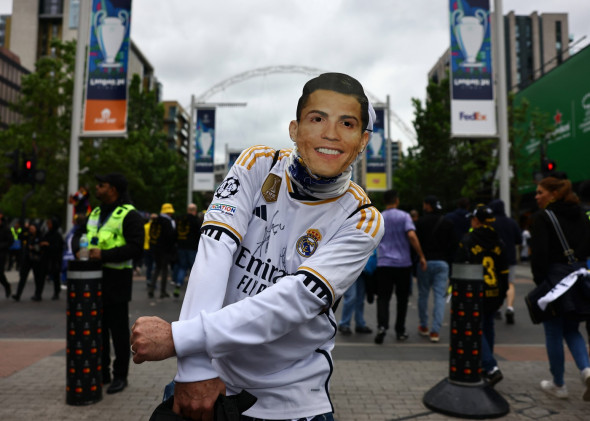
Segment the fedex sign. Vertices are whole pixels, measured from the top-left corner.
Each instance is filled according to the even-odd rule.
[[[479,112],[467,113],[466,113],[462,111],[459,114],[459,119],[461,120],[474,121],[482,121],[487,119],[486,115]]]

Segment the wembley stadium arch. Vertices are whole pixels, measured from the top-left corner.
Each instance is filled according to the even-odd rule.
[[[243,103],[223,102],[207,102],[210,98],[232,86],[254,78],[275,74],[304,74],[314,77],[327,71],[321,69],[310,67],[294,65],[276,65],[249,70],[230,77],[214,85],[199,95],[192,97],[190,114],[191,130],[190,139],[196,138],[195,120],[196,110],[200,108],[217,107],[233,107],[247,105]],[[390,125],[391,121],[397,127],[412,144],[417,144],[416,135],[391,108],[389,102],[389,97],[384,101],[369,91],[365,90],[367,96],[375,108],[382,108],[386,113],[384,120],[387,128],[387,137],[391,136]],[[383,182],[387,182],[386,188],[390,188],[392,161],[390,148],[385,148],[388,157],[381,176]],[[194,188],[196,192],[200,190],[197,186],[198,182],[196,173],[189,171],[188,192],[189,202]],[[194,142],[191,140],[189,144],[189,168],[194,168]],[[365,180],[366,172],[366,164],[362,166],[362,180]],[[205,184],[214,183],[210,178],[206,177]],[[377,190],[383,190],[380,186]]]
[[[272,74],[305,74],[311,76],[316,76],[327,71],[316,68],[304,66],[292,65],[276,65],[249,70],[235,75],[216,84],[195,98],[197,104],[206,102],[209,98],[233,85],[240,83],[253,78],[266,76]],[[389,115],[392,121],[414,145],[416,142],[416,136],[413,130],[390,108]],[[365,92],[370,101],[375,105],[385,106],[386,102],[376,96],[368,91]],[[231,102],[227,105],[231,106]]]

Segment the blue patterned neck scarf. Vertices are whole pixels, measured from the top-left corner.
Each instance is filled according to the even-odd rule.
[[[344,172],[334,177],[323,177],[312,174],[305,165],[296,147],[295,147],[289,158],[288,170],[293,182],[300,188],[308,194],[321,199],[333,198],[343,194],[349,187],[351,176],[351,166]]]

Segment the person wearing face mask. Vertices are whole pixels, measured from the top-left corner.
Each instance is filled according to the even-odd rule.
[[[530,244],[531,252],[531,268],[535,284],[541,284],[555,263],[568,263],[555,229],[545,210],[549,210],[553,212],[573,253],[574,258],[583,268],[590,253],[590,221],[581,208],[579,199],[573,191],[570,180],[547,177],[540,181],[537,186],[535,198],[540,210],[533,215]],[[563,344],[565,340],[577,367],[580,371],[581,379],[586,388],[582,399],[590,402],[590,362],[585,341],[579,330],[579,322],[561,316],[557,316],[543,323],[547,352],[552,380],[541,380],[540,386],[543,391],[557,398],[566,399],[569,395],[564,379],[565,366],[564,361],[564,348]]]
[[[351,181],[352,164],[366,147],[374,119],[374,113],[360,83],[348,75],[328,72],[306,82],[297,106],[296,119],[289,123],[289,135],[295,143],[295,148],[276,150],[262,145],[245,149],[217,190],[205,216],[195,264],[196,270],[191,272],[179,320],[171,324],[156,317],[140,317],[132,327],[131,348],[136,363],[177,356],[173,411],[192,420],[211,419],[213,404],[220,394],[234,395],[243,390],[250,391],[258,400],[241,418],[277,420],[296,419],[332,420],[333,409],[328,390],[333,367],[331,353],[338,327],[331,307],[356,280],[383,235],[383,218],[361,187]]]

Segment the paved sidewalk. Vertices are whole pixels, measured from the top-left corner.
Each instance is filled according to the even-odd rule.
[[[111,395],[104,394],[99,402],[85,406],[66,405],[66,363],[63,315],[64,301],[35,303],[29,302],[14,303],[2,298],[0,305],[0,406],[0,421],[38,420],[147,420],[161,398],[164,385],[174,376],[176,368],[174,360],[130,366],[129,387],[122,393]],[[331,380],[331,395],[336,411],[336,421],[377,420],[436,420],[457,419],[430,411],[422,402],[424,394],[448,375],[448,335],[442,335],[440,344],[432,344],[415,334],[416,313],[414,296],[408,313],[408,329],[412,328],[408,342],[400,343],[388,336],[382,346],[373,345],[373,335],[338,336],[334,354],[335,370]],[[583,402],[581,396],[584,390],[577,370],[570,358],[566,364],[566,380],[570,393],[569,400],[559,400],[548,396],[539,389],[539,381],[550,377],[540,328],[529,323],[521,305],[517,312],[517,325],[509,326],[499,322],[497,328],[499,340],[496,351],[505,379],[495,387],[510,405],[510,413],[499,420],[588,420],[590,411],[590,402]],[[132,322],[140,315],[158,314],[168,320],[175,320],[181,301],[146,299],[144,281],[138,278],[134,284],[134,300],[130,310]],[[520,297],[532,285],[526,267],[519,267],[517,274],[517,291]],[[372,321],[375,307],[367,305],[365,313],[368,322]]]

